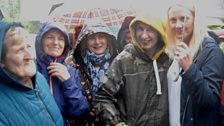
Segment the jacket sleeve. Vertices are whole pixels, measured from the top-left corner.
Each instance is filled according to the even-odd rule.
[[[68,69],[70,74],[71,74],[71,77],[67,80],[63,82],[62,87],[63,92],[65,100],[65,111],[68,116],[74,116],[79,117],[85,115],[89,110],[90,105],[84,96],[83,91],[81,85],[80,79],[77,72],[74,68],[69,67]]]
[[[184,81],[185,79],[186,81],[187,82],[183,82],[181,88],[184,88],[189,95],[193,98],[195,106],[196,106],[200,109],[205,109],[207,110],[215,106],[216,106],[217,108],[220,103],[220,99],[221,85],[223,77],[223,70],[224,58],[222,53],[220,49],[215,44],[211,44],[207,46],[206,46],[198,56],[199,57],[200,55],[200,58],[196,59],[195,63],[193,63],[187,71],[182,75]]]
[[[2,112],[0,112],[0,126],[6,126],[10,125],[7,118],[4,116]]]
[[[115,59],[111,64],[111,65],[105,74],[105,75],[101,83],[103,85],[101,85],[99,90],[96,95],[96,98],[94,104],[95,110],[98,117],[99,115],[100,120],[104,121],[103,122],[103,123],[111,125],[118,124],[116,123],[121,122],[120,115],[119,111],[115,108],[117,101],[115,94],[116,95],[120,89],[120,87],[122,84],[122,74],[121,69],[119,63],[119,61]]]

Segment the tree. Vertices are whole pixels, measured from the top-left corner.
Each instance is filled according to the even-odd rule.
[[[20,0],[0,0],[1,5],[0,6],[0,7],[4,13],[4,19],[2,20],[7,21],[17,21],[19,20],[20,12]]]

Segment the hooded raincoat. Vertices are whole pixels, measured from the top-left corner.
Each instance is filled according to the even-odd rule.
[[[9,126],[26,126],[24,125],[31,126],[29,125],[36,126],[62,126],[64,125],[62,117],[60,111],[51,94],[46,80],[38,71],[32,79],[33,83],[33,89],[30,88],[18,81],[8,72],[4,68],[0,67],[0,121],[0,125]],[[3,46],[4,38],[5,34],[10,27],[16,24],[10,23],[6,23],[0,22],[0,50],[1,48],[0,54],[2,57],[3,50]]]
[[[161,20],[155,18],[149,17],[142,18],[136,18],[131,22],[130,27],[131,37],[132,35],[133,44],[128,44],[120,54],[115,58],[110,67],[106,73],[104,78],[102,82],[102,86],[96,96],[95,106],[96,112],[106,123],[111,125],[117,123],[121,121],[125,122],[129,126],[165,126],[169,125],[168,110],[168,97],[167,80],[166,76],[170,61],[168,57],[164,52],[167,42],[164,29]],[[159,44],[160,48],[156,54],[151,58],[145,53],[137,42],[134,37],[135,29],[137,22],[141,22],[146,24],[154,28],[160,33],[161,37]]]
[[[35,43],[37,56],[37,61],[38,69],[45,77],[50,84],[50,76],[48,73],[47,68],[52,61],[54,61],[62,64],[66,66],[71,77],[67,80],[63,82],[58,79],[57,77],[53,77],[52,79],[53,89],[53,95],[56,102],[59,107],[64,118],[66,119],[83,116],[84,114],[88,112],[89,108],[89,105],[85,97],[84,97],[80,82],[80,80],[79,76],[77,72],[74,68],[70,66],[65,64],[65,59],[68,54],[70,48],[70,44],[68,34],[63,26],[57,25],[59,24],[49,23],[47,22],[42,25],[37,34]],[[54,29],[58,29],[64,34],[65,38],[65,48],[63,53],[62,56],[55,59],[44,53],[42,45],[42,40],[44,36],[49,30]]]
[[[105,34],[107,37],[108,46],[107,49],[110,55],[110,58],[102,62],[108,62],[110,66],[110,64],[114,58],[118,53],[117,49],[115,36],[113,33],[101,20],[97,19],[90,19],[92,20],[86,22],[81,31],[78,37],[76,44],[76,48],[73,55],[75,60],[76,67],[79,72],[80,78],[81,76],[81,82],[82,86],[85,91],[85,95],[86,95],[91,106],[93,109],[93,100],[95,95],[92,93],[93,83],[93,79],[94,79],[91,75],[90,69],[88,68],[86,63],[84,63],[84,59],[86,51],[88,50],[86,46],[87,37],[95,33],[105,33]],[[90,114],[95,111],[93,111],[88,114],[87,114],[85,118],[77,120],[77,125],[91,124],[100,125],[98,121],[96,121],[96,119],[95,114]]]

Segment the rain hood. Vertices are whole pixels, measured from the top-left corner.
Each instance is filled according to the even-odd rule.
[[[108,37],[110,40],[108,44],[109,51],[111,55],[115,55],[114,54],[116,50],[116,36],[102,20],[103,19],[97,18],[93,18],[95,19],[90,19],[85,22],[85,24],[82,29],[77,39],[76,46],[74,47],[78,47],[74,50],[79,50],[81,55],[83,56],[83,54],[86,48],[81,48],[81,44],[82,46],[84,45],[85,47],[86,38],[91,35],[95,33],[104,33],[108,35]]]
[[[165,26],[161,19],[148,16],[144,16],[146,17],[138,17],[134,19],[131,23],[129,28],[130,30],[131,36],[134,44],[137,45],[138,49],[139,48],[143,53],[144,51],[141,47],[136,40],[134,36],[136,24],[139,22],[141,22],[150,26],[157,30],[160,34],[162,38],[164,46],[163,44],[162,48],[152,57],[152,61],[153,60],[159,59],[158,58],[165,49],[167,47],[168,43],[167,36],[166,38]]]

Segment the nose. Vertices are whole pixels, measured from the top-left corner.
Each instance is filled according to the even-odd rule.
[[[61,41],[57,38],[55,38],[53,42],[55,44],[59,44],[59,41]]]
[[[54,37],[53,42],[53,44],[57,45],[61,42],[59,41],[62,41],[60,38],[56,37]]]
[[[32,47],[30,46],[32,45],[27,45],[26,49],[25,47],[24,58],[26,59],[30,59],[34,57],[35,55],[35,54]]]
[[[184,23],[181,21],[177,21],[176,26],[176,28],[182,28]]]
[[[148,37],[147,32],[147,30],[145,28],[142,32],[141,38],[144,39],[146,39]]]
[[[26,50],[24,55],[24,59],[31,59],[32,55],[31,56],[31,51],[27,50]]]
[[[100,38],[96,37],[95,39],[95,43],[98,44],[100,43]]]

